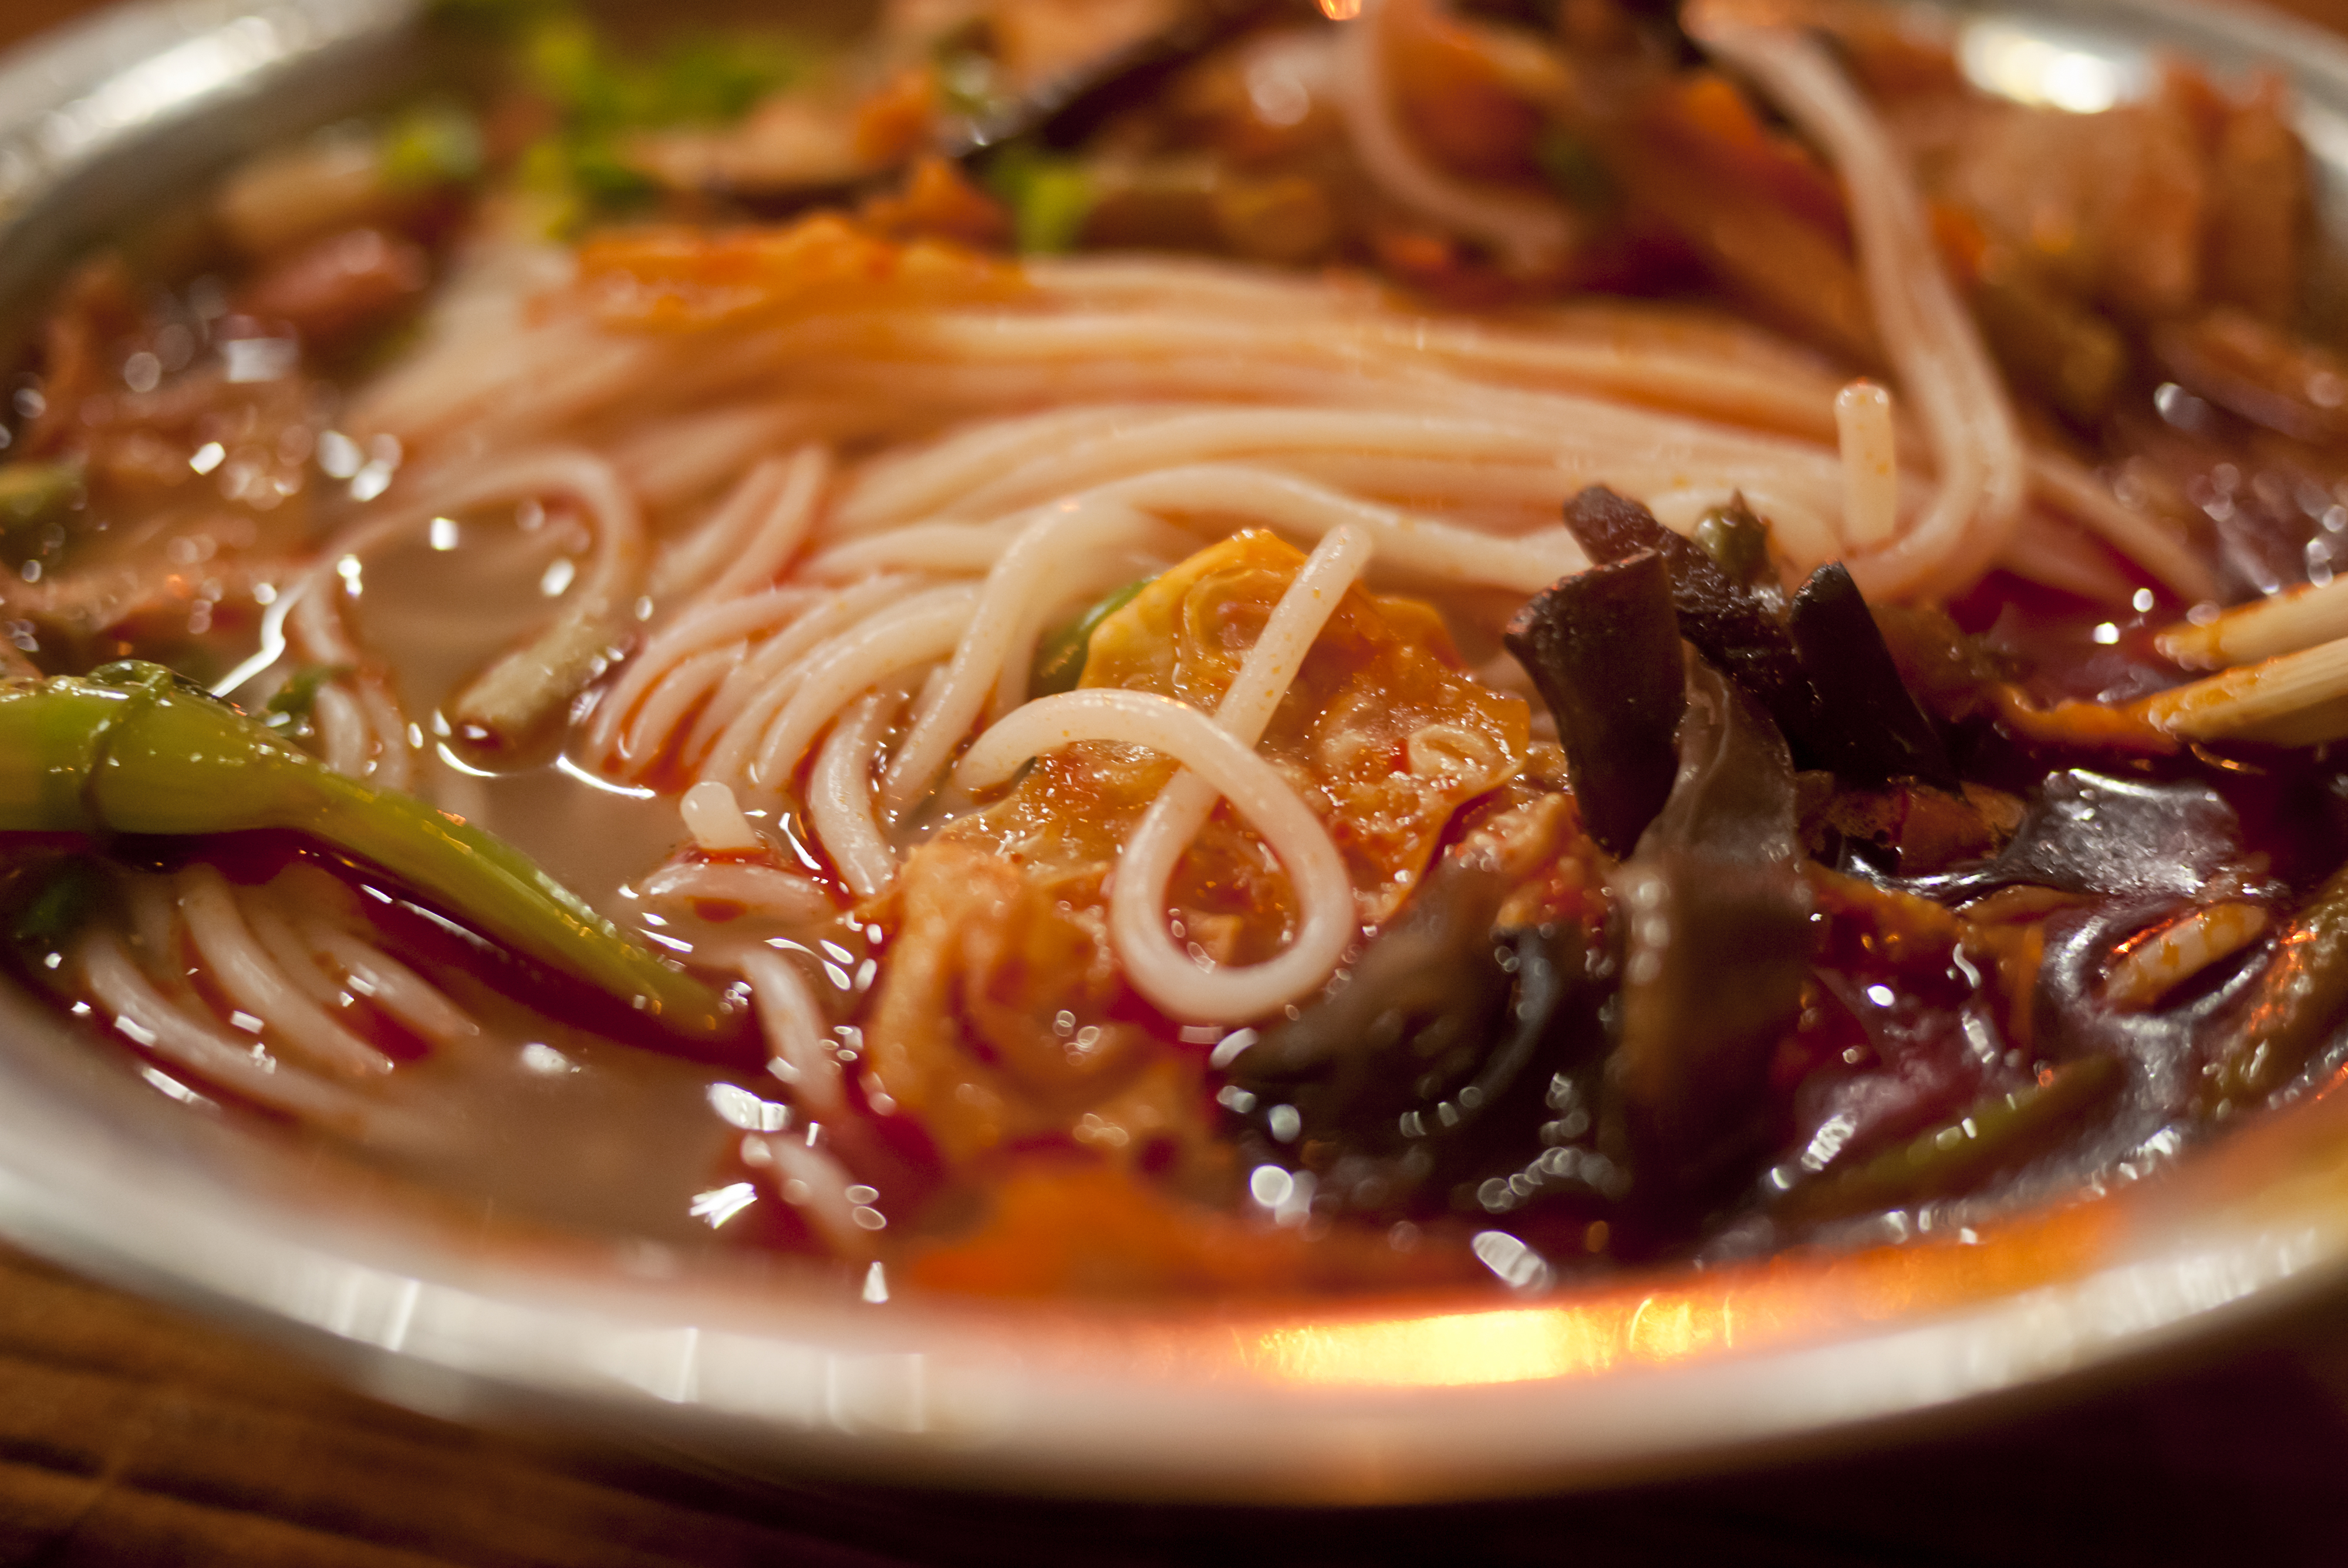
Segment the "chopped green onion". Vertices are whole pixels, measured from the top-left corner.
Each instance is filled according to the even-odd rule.
[[[103,665],[88,677],[0,682],[0,831],[184,837],[267,830],[299,832],[402,879],[520,955],[581,979],[690,1036],[716,1038],[730,1028],[731,1010],[724,997],[640,946],[506,843],[416,798],[345,777],[167,669],[139,661]]]
[[[567,227],[596,210],[623,208],[652,195],[655,184],[628,156],[627,142],[636,133],[674,126],[730,124],[808,72],[808,52],[788,37],[763,32],[689,35],[649,59],[633,58],[610,46],[586,20],[566,9],[541,14],[522,31],[518,44],[524,77],[560,113],[561,129],[525,153],[521,173],[523,187],[554,200],[558,227]]]
[[[267,701],[261,714],[257,715],[272,731],[284,737],[296,737],[306,733],[314,714],[317,698],[322,687],[348,671],[344,666],[311,665],[299,668]]]
[[[2046,1148],[2121,1084],[2122,1064],[2111,1057],[2090,1057],[2054,1066],[2018,1091],[1986,1097],[1959,1117],[1848,1169],[1831,1165],[1822,1176],[1787,1194],[1786,1209],[1803,1219],[1819,1219],[1894,1208],[1962,1193],[1999,1169],[2019,1164]]]
[[[1016,244],[1023,253],[1061,253],[1073,249],[1095,204],[1097,194],[1092,179],[1079,162],[1045,153],[1026,144],[1014,144],[996,155],[986,172],[986,182],[1013,210]]]
[[[457,107],[443,103],[418,105],[395,117],[386,127],[380,142],[385,182],[395,189],[427,190],[445,185],[467,183],[479,177],[485,160],[481,132],[472,117]]]

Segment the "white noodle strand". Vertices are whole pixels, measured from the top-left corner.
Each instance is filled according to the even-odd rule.
[[[1215,723],[1244,746],[1254,747],[1331,614],[1370,560],[1371,546],[1365,535],[1343,527],[1324,538],[1283,593],[1215,712]],[[1214,788],[1187,767],[1162,790],[1120,853],[1111,902],[1111,926],[1129,975],[1179,976],[1188,957],[1174,948],[1163,927],[1166,892],[1180,857],[1206,822],[1217,799]],[[1233,999],[1255,996],[1248,971],[1218,970],[1217,979],[1231,978]],[[1157,950],[1138,963],[1128,944],[1138,940]],[[1192,1001],[1203,1000],[1190,975],[1178,992]],[[1256,1014],[1231,1013],[1210,1021],[1238,1022]],[[1167,1007],[1168,999],[1143,987],[1152,1000]],[[1279,999],[1292,1002],[1302,991]]]
[[[1513,264],[1529,272],[1558,260],[1572,241],[1571,227],[1555,203],[1514,193],[1471,189],[1442,170],[1413,147],[1395,110],[1386,57],[1392,46],[1388,0],[1365,0],[1359,15],[1341,34],[1336,76],[1344,122],[1363,167],[1388,195],[1428,219],[1495,247]]]
[[[1274,959],[1248,967],[1205,970],[1170,945],[1162,905],[1112,891],[1111,934],[1121,963],[1134,987],[1173,1016],[1195,1022],[1231,1022],[1260,1018],[1324,982],[1358,931],[1344,866],[1327,833],[1278,770],[1195,708],[1154,693],[1104,687],[1046,696],[1016,710],[980,736],[957,765],[956,783],[973,792],[1000,785],[1026,760],[1081,741],[1108,741],[1148,747],[1177,761],[1198,775],[1252,825],[1289,875],[1299,909],[1298,927],[1288,947]]]
[[[836,723],[819,753],[807,792],[809,817],[814,832],[850,891],[860,899],[870,899],[884,891],[895,880],[898,862],[876,815],[873,771],[878,743],[902,697],[901,690],[869,693]]]
[[[1882,548],[1898,534],[1898,475],[1893,414],[1890,395],[1875,383],[1859,379],[1842,389],[1835,402],[1844,476],[1844,539],[1850,548],[1861,551]]]
[[[287,979],[253,938],[227,882],[215,868],[199,864],[181,873],[176,886],[188,936],[221,989],[241,1008],[262,1020],[276,1034],[283,1047],[319,1066],[347,1074],[374,1075],[390,1071],[391,1061],[352,1033]]]
[[[361,1102],[347,1093],[301,1073],[283,1070],[251,1040],[242,1040],[174,1006],[130,958],[117,937],[100,928],[85,937],[73,958],[94,1003],[116,1020],[116,1028],[127,1037],[166,1060],[266,1107],[335,1122],[349,1122],[361,1117]]]
[[[857,693],[904,670],[951,655],[969,626],[977,594],[973,587],[957,586],[929,590],[885,610],[810,653],[805,661],[777,678],[771,689],[728,728],[704,770],[705,775],[740,781],[764,793],[780,792],[816,736]]]
[[[795,1100],[813,1115],[838,1114],[845,1106],[841,1066],[827,1042],[828,1030],[809,984],[794,962],[766,946],[751,946],[736,958],[736,968],[751,985],[754,1008],[769,1049],[770,1072],[792,1088]]]
[[[1076,499],[1051,509],[1021,530],[1002,551],[982,589],[966,634],[954,648],[944,683],[917,713],[913,726],[896,749],[881,783],[881,803],[891,813],[901,813],[929,790],[954,748],[980,715],[1004,672],[1006,656],[1021,647],[1032,648],[1039,610],[1035,600],[1046,591],[1048,578],[1067,570],[1070,559],[1146,547],[1154,538],[1149,522],[1129,507]]]
[[[769,586],[807,536],[830,474],[830,458],[823,447],[812,446],[802,448],[788,463],[780,489],[762,515],[736,558],[723,569],[705,592],[710,602],[726,600]]]
[[[1931,504],[1891,544],[1848,562],[1861,589],[1873,598],[1952,593],[1972,581],[2003,550],[2021,518],[2027,480],[2022,445],[2006,394],[1975,324],[1945,273],[1910,168],[1875,113],[1821,46],[1802,33],[1743,23],[1704,6],[1691,6],[1684,18],[1691,34],[1711,52],[1754,78],[1793,122],[1828,153],[1843,182],[1869,296],[1884,347],[1899,374],[1900,392],[1920,413],[1941,477]]]

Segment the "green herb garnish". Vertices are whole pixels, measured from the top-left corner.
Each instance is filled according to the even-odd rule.
[[[1095,205],[1097,194],[1093,180],[1081,163],[1074,159],[1050,155],[1025,142],[1007,146],[995,155],[985,170],[985,183],[1012,208],[1017,248],[1022,253],[1063,253],[1074,248]]]

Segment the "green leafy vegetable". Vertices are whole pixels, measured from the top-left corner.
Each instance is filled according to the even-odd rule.
[[[393,118],[384,128],[381,142],[384,179],[394,190],[427,190],[445,185],[468,183],[479,177],[485,159],[480,129],[472,116],[450,103],[427,103],[412,108]]]
[[[1033,695],[1050,695],[1076,689],[1082,677],[1092,633],[1105,620],[1136,598],[1151,579],[1145,579],[1125,586],[1091,606],[1076,620],[1050,633],[1040,644],[1031,674],[1030,690]]]
[[[1016,244],[1023,253],[1062,253],[1074,248],[1098,195],[1089,174],[1078,161],[1047,154],[1026,143],[1009,145],[994,157],[985,171],[985,182],[1013,210]]]
[[[664,964],[509,845],[411,796],[346,778],[160,665],[127,661],[102,667],[88,677],[0,682],[0,831],[190,836],[262,830],[295,831],[379,867],[442,903],[511,950],[590,983],[688,1036],[722,1034],[729,1010],[710,987]]]
[[[111,888],[102,866],[82,856],[65,856],[27,869],[26,876],[9,891],[17,899],[8,924],[9,936],[20,946],[38,953],[52,952],[106,905]]]
[[[1958,1118],[1846,1170],[1831,1167],[1818,1179],[1790,1193],[1785,1208],[1803,1219],[1818,1219],[1899,1207],[1964,1191],[2002,1167],[2015,1165],[2061,1139],[2089,1111],[2120,1085],[2121,1063],[2110,1057],[2092,1057],[2054,1066],[2020,1090],[1989,1097]]]
[[[804,77],[810,63],[805,47],[772,31],[688,32],[646,56],[618,47],[568,6],[532,6],[506,21],[503,30],[512,37],[524,79],[558,111],[559,129],[524,154],[523,184],[588,213],[627,207],[653,194],[654,183],[629,160],[626,143],[637,133],[681,126],[724,126],[738,120],[757,104]]]
[[[348,671],[344,666],[311,665],[297,669],[280,689],[268,699],[259,718],[272,732],[286,739],[303,740],[310,733],[318,694],[324,686]]]

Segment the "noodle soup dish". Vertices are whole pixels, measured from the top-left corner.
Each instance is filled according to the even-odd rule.
[[[438,75],[363,114],[249,155],[73,264],[39,306],[0,412],[0,905],[9,970],[107,1069],[249,1137],[515,1237],[593,1236],[805,1279],[851,1298],[1277,1299],[1567,1292],[1617,1275],[1983,1241],[2079,1214],[2324,1091],[2348,1052],[2348,268],[2324,234],[2286,78],[2165,59],[2089,101],[1930,16],[1850,1],[895,0],[832,32],[574,9],[561,0],[448,0],[428,20]]]

